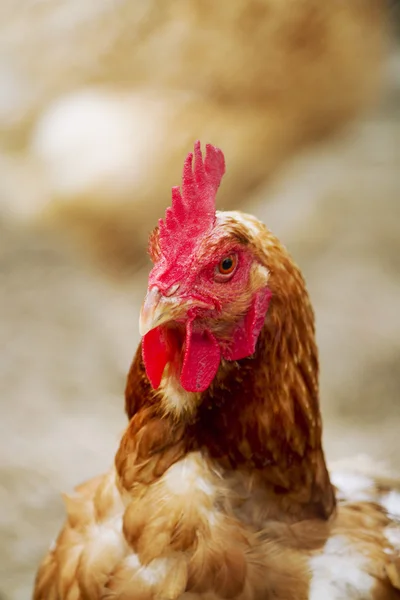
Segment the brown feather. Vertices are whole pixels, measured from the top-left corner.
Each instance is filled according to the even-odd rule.
[[[195,400],[190,411],[176,412],[166,410],[164,390],[153,391],[147,379],[139,346],[130,369],[126,386],[126,410],[129,422],[115,457],[115,470],[78,487],[73,495],[65,497],[68,519],[55,545],[44,560],[36,577],[34,600],[160,600],[221,600],[228,597],[238,600],[316,600],[347,573],[342,587],[334,588],[335,598],[382,600],[400,598],[399,583],[400,525],[383,507],[385,495],[399,483],[380,476],[376,481],[367,477],[360,489],[363,500],[352,501],[352,494],[338,486],[338,506],[324,459],[318,385],[318,363],[313,313],[301,274],[280,242],[254,219],[239,216],[226,219],[227,232],[251,249],[259,262],[267,268],[272,299],[254,356],[235,362],[223,362],[210,388]],[[250,220],[254,228],[247,228],[243,220]],[[151,243],[157,248],[156,232]]]

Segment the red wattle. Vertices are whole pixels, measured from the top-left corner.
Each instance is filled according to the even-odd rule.
[[[254,353],[258,337],[264,324],[266,314],[271,296],[271,292],[267,287],[258,291],[255,295],[252,303],[250,309],[234,331],[232,343],[222,351],[223,357],[227,360],[239,360],[250,356]]]
[[[189,392],[203,392],[210,386],[219,368],[221,357],[221,351],[218,341],[209,330],[197,331],[193,329],[193,320],[189,319],[186,326],[185,347],[180,382],[183,388]],[[271,295],[270,289],[266,288],[256,293],[248,312],[236,328],[233,334],[232,344],[222,349],[222,356],[227,360],[239,360],[250,356],[254,353],[258,337],[263,326]],[[157,389],[159,387],[166,364],[172,357],[171,352],[173,352],[165,336],[165,330],[160,326],[146,333],[142,341],[142,353],[147,375],[153,388]]]
[[[162,378],[163,372],[168,360],[167,346],[163,334],[161,327],[156,327],[148,332],[142,339],[142,355],[147,375],[152,386],[156,390],[159,386]]]
[[[186,341],[184,357],[180,380],[182,386],[186,391],[193,392],[203,392],[208,388],[215,376],[219,367],[220,361],[220,350],[219,345],[215,337],[207,330],[200,332],[193,331],[193,321],[188,321],[186,328]]]

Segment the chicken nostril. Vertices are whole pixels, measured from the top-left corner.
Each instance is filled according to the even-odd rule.
[[[171,296],[177,292],[181,284],[177,283],[173,285],[163,294],[167,297],[169,297]]]

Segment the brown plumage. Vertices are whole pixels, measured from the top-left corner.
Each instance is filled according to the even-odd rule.
[[[75,495],[66,497],[67,524],[37,572],[34,600],[118,599],[123,600],[174,599],[306,600],[379,600],[400,598],[400,494],[396,482],[374,480],[359,473],[333,473],[333,480],[338,486],[338,502],[325,462],[321,441],[322,431],[318,392],[318,362],[313,313],[302,275],[283,246],[262,224],[248,214],[216,213],[216,223],[193,251],[206,262],[220,245],[234,244],[239,254],[239,270],[245,262],[240,252],[253,258],[247,282],[239,294],[239,286],[219,312],[202,312],[195,319],[219,332],[222,345],[228,336],[228,317],[233,320],[234,308],[251,302],[256,289],[267,283],[271,299],[254,353],[240,360],[222,359],[214,379],[205,391],[189,391],[180,385],[173,370],[174,359],[171,354],[158,389],[154,391],[146,373],[148,356],[138,348],[129,373],[126,388],[126,411],[130,420],[115,457],[115,470],[76,489]],[[188,332],[183,343],[179,319],[168,334],[180,350],[189,345]],[[156,268],[161,256],[156,231],[151,239],[156,248]],[[163,277],[157,270],[160,286]]]

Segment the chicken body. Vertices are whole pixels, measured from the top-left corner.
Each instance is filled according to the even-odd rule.
[[[77,488],[74,495],[65,497],[68,517],[66,525],[38,571],[34,600],[179,600],[220,600],[231,597],[240,600],[388,600],[400,597],[400,493],[395,482],[381,481],[359,474],[333,473],[337,494],[328,474],[321,442],[322,431],[318,394],[318,363],[313,312],[301,274],[280,242],[256,218],[236,212],[212,214],[210,206],[224,171],[222,155],[210,147],[203,165],[198,145],[193,176],[191,158],[185,162],[182,198],[175,188],[172,208],[149,241],[155,266],[149,278],[149,289],[142,312],[143,344],[136,353],[127,379],[126,406],[129,422],[115,457],[115,467],[106,475]],[[176,235],[183,222],[186,254],[177,246]],[[198,209],[200,199],[205,204],[204,219]]]
[[[384,506],[399,510],[400,491],[379,491],[374,480],[356,473],[335,473],[335,478],[351,482],[352,494],[344,483],[337,515],[329,522],[310,520],[288,524],[278,520],[265,518],[262,528],[252,512],[265,512],[264,502],[254,500],[250,509],[233,508],[230,497],[239,487],[244,489],[241,477],[224,479],[202,453],[192,452],[171,467],[152,485],[136,484],[134,493],[123,492],[118,474],[113,470],[107,474],[78,488],[73,496],[66,497],[68,520],[56,543],[42,563],[36,579],[35,600],[121,599],[128,600],[161,598],[186,599],[258,598],[284,600],[335,600],[344,599],[387,600],[400,598],[398,568],[400,541],[400,529],[386,513]],[[259,490],[252,489],[255,498]]]

